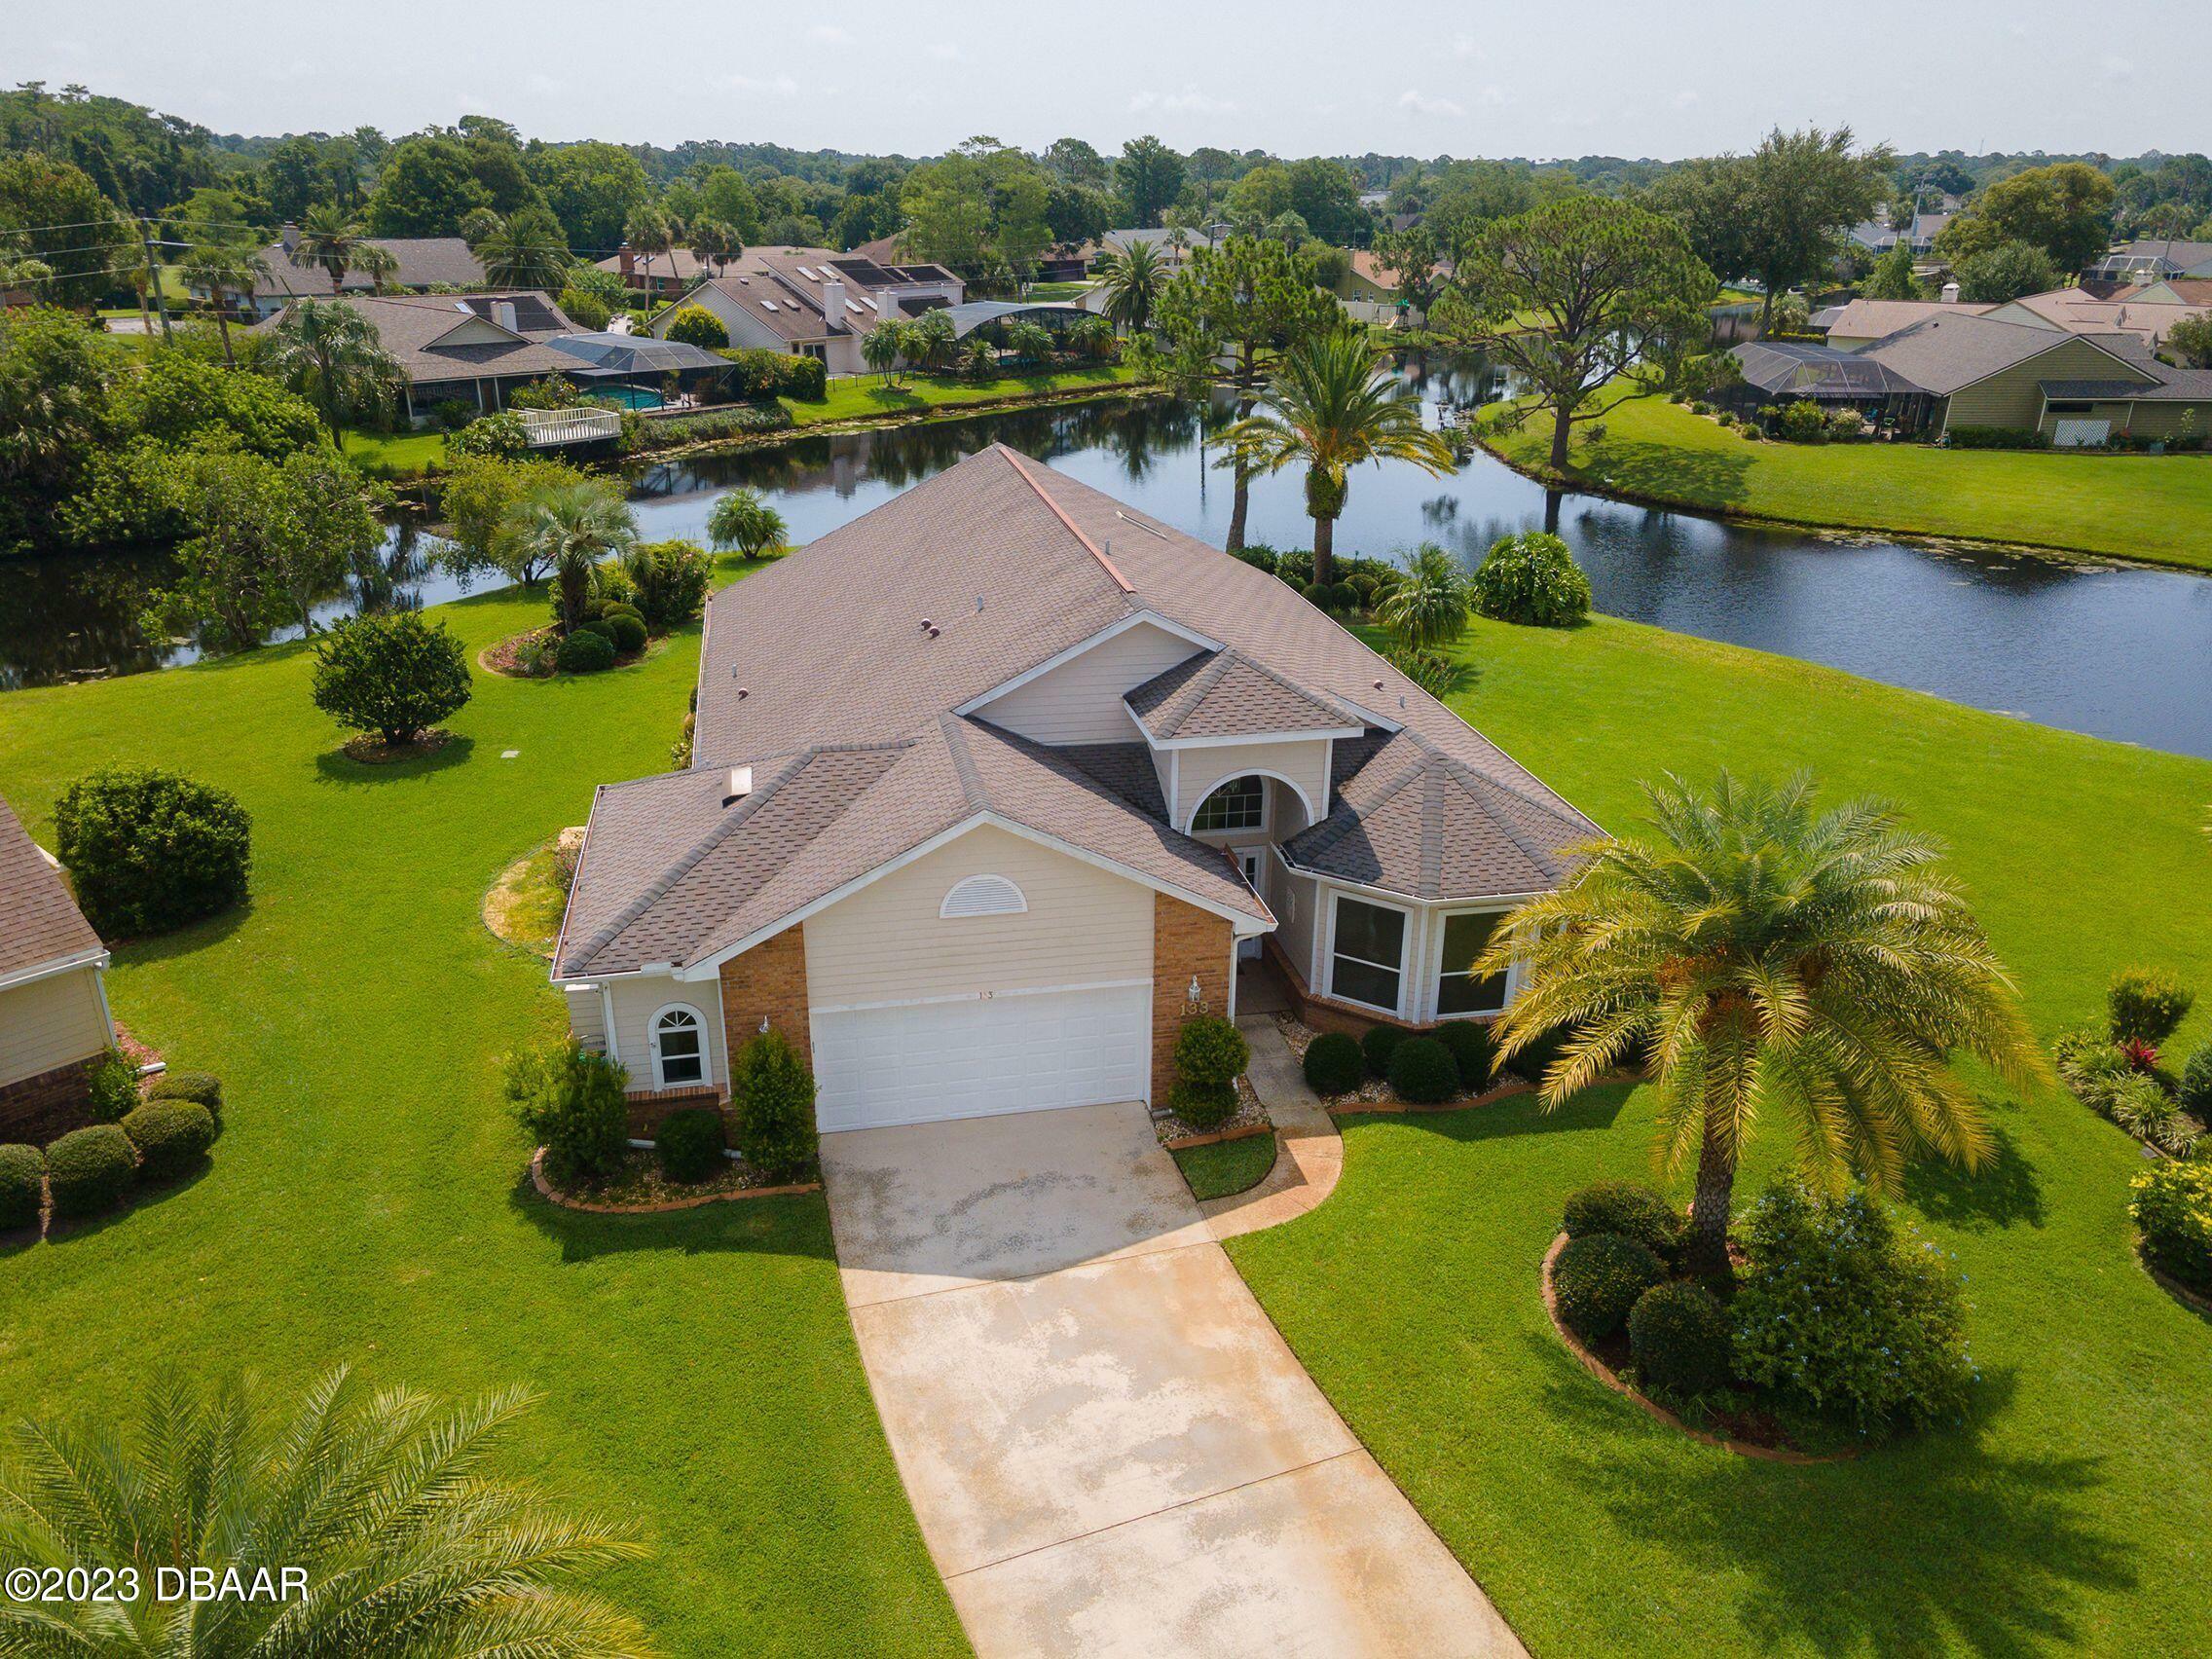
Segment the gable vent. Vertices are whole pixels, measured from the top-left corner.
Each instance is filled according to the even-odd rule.
[[[1025,896],[1014,882],[997,874],[979,874],[963,878],[947,892],[940,905],[940,918],[953,918],[1024,913],[1027,909]]]

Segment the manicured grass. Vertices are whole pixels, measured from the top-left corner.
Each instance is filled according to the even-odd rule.
[[[498,1056],[563,1020],[542,961],[494,940],[479,917],[484,891],[501,868],[587,812],[595,783],[663,770],[696,667],[696,628],[640,665],[587,678],[518,682],[478,673],[452,744],[424,761],[369,768],[339,757],[340,731],[309,704],[310,657],[296,646],[111,682],[0,694],[0,790],[42,836],[58,788],[98,763],[168,764],[237,792],[254,820],[251,905],[174,937],[118,948],[109,987],[117,1014],[177,1065],[223,1076],[226,1128],[205,1175],[77,1235],[0,1257],[0,1418],[53,1414],[92,1425],[122,1416],[161,1368],[253,1368],[280,1393],[346,1360],[373,1380],[458,1394],[521,1382],[545,1396],[519,1435],[512,1467],[592,1508],[637,1517],[655,1556],[603,1581],[671,1653],[942,1654],[964,1645],[881,1437],[840,1296],[827,1213],[819,1197],[751,1200],[658,1217],[591,1218],[543,1205],[526,1180],[527,1142],[498,1103]],[[474,651],[542,620],[543,591],[483,597],[441,610]]]
[[[879,374],[843,378],[830,382],[826,398],[819,402],[782,399],[798,426],[1012,400],[1088,388],[1104,388],[1135,383],[1135,371],[1121,365],[1102,365],[1040,375],[1009,375],[982,382],[903,373],[895,385],[887,386]]]
[[[1031,284],[1022,296],[1026,300],[1036,302],[1055,302],[1072,300],[1089,291],[1096,284],[1088,280],[1064,280],[1060,281],[1042,281]]]
[[[386,434],[348,429],[343,436],[344,454],[367,474],[391,479],[417,478],[442,469],[447,462],[446,434],[437,430],[404,431]]]
[[[1561,1348],[1538,1304],[1537,1268],[1567,1192],[1599,1176],[1649,1178],[1653,1110],[1648,1090],[1608,1088],[1542,1116],[1525,1095],[1463,1114],[1345,1120],[1345,1183],[1310,1216],[1228,1245],[1263,1304],[1316,1381],[1537,1653],[2173,1652],[2200,1648],[2212,1610],[2212,1324],[2164,1296],[2132,1258],[2126,1182],[2145,1161],[2137,1146],[2063,1094],[1992,1098],[2003,1157],[1978,1180],[1927,1169],[1908,1178],[1906,1210],[1967,1273],[1972,1347],[1987,1378],[1969,1424],[1813,1469],[1757,1462],[1690,1442],[1606,1392]],[[1566,634],[1478,623],[1462,649],[1478,677],[1454,706],[1610,829],[1629,830],[1640,810],[1638,778],[1811,766],[1835,795],[1880,793],[1953,845],[1955,867],[2045,1034],[2099,1016],[2109,976],[2129,962],[2159,966],[2212,994],[2212,843],[2200,832],[2212,798],[2212,764],[2038,728],[1814,667],[1602,618]],[[1749,1198],[1788,1152],[1770,1125],[1738,1193]],[[2211,996],[2171,1045],[2178,1054],[2212,1037]]]
[[[1273,1134],[1262,1134],[1179,1150],[1172,1154],[1197,1198],[1202,1200],[1233,1196],[1254,1187],[1272,1171],[1278,1144]]]
[[[1593,446],[1576,439],[1570,477],[1636,498],[1786,521],[1932,535],[2008,541],[2212,570],[2212,457],[2098,455],[1944,450],[1909,443],[1819,445],[1751,441],[1659,396],[1627,401],[1604,419],[1607,436]],[[1537,470],[1547,462],[1551,426],[1540,413],[1518,433],[1485,438],[1511,461]]]

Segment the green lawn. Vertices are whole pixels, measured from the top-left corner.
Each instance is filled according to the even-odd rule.
[[[1041,303],[1074,300],[1097,285],[1091,280],[1063,280],[1059,281],[1041,281],[1030,284],[1022,296],[1024,300]]]
[[[1971,1423],[1835,1465],[1801,1469],[1740,1458],[1660,1426],[1589,1378],[1559,1345],[1538,1305],[1537,1268],[1567,1192],[1598,1176],[1648,1177],[1652,1102],[1642,1089],[1603,1088],[1545,1118],[1524,1097],[1457,1115],[1346,1119],[1346,1175],[1331,1200],[1307,1218],[1228,1245],[1267,1310],[1339,1409],[1537,1653],[2153,1653],[2201,1650],[2212,1604],[2212,1323],[2170,1301],[2132,1260],[2125,1182],[2144,1161],[2134,1144],[2062,1094],[1994,1103],[2004,1156],[1980,1180],[1923,1170],[1908,1181],[1908,1209],[1967,1273],[1972,1348],[1987,1378]],[[1956,867],[2045,1033],[2096,1017],[2109,975],[2133,961],[2176,971],[2204,997],[2172,1051],[2212,1038],[2211,764],[2059,733],[1773,657],[1604,619],[1568,634],[1478,623],[1464,649],[1478,678],[1454,705],[1603,823],[1626,830],[1640,809],[1636,781],[1667,767],[1700,778],[1718,767],[1813,767],[1834,792],[1887,793],[1954,846]],[[1745,1194],[1786,1151],[1768,1132]]]
[[[1003,402],[1076,390],[1107,388],[1135,383],[1135,371],[1121,365],[1103,365],[1041,375],[1010,376],[979,382],[903,373],[896,386],[886,386],[881,376],[872,374],[832,380],[823,401],[781,400],[792,413],[794,425],[802,426],[985,403]]]
[[[2099,455],[1941,450],[1915,444],[1803,445],[1746,441],[1736,432],[1657,396],[1631,400],[1605,416],[1606,437],[1594,447],[1576,439],[1572,478],[1641,498],[1785,521],[1931,535],[1983,538],[2199,568],[2212,568],[2212,457]],[[1486,438],[1509,460],[1534,470],[1548,461],[1551,423],[1539,413],[1517,435]]]
[[[1228,1197],[1247,1191],[1271,1173],[1276,1155],[1277,1141],[1271,1133],[1178,1150],[1172,1154],[1196,1198],[1201,1200]]]
[[[439,430],[402,431],[386,434],[350,429],[344,432],[343,451],[362,471],[378,477],[396,480],[418,478],[443,469],[447,460],[446,435]]]
[[[340,732],[309,704],[310,657],[297,647],[102,683],[0,694],[0,790],[43,835],[59,787],[100,762],[171,764],[237,792],[254,819],[251,906],[178,936],[118,949],[109,987],[117,1014],[179,1065],[222,1074],[226,1129],[206,1175],[78,1235],[0,1257],[0,1416],[122,1414],[160,1368],[251,1367],[280,1392],[346,1359],[375,1380],[460,1393],[520,1382],[544,1394],[510,1459],[516,1471],[643,1524],[655,1557],[604,1582],[670,1653],[940,1654],[962,1648],[960,1631],[919,1538],[876,1420],[841,1301],[826,1210],[819,1197],[746,1201],[655,1218],[592,1218],[548,1208],[528,1189],[525,1139],[497,1100],[498,1056],[562,1017],[542,961],[495,941],[479,918],[484,892],[503,866],[587,812],[595,783],[662,770],[696,668],[696,630],[640,665],[593,679],[519,682],[479,674],[453,744],[424,761],[369,769],[337,756]],[[483,597],[443,609],[471,650],[541,621],[543,594]]]

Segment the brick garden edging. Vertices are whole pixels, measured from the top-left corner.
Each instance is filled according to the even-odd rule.
[[[1544,1256],[1539,1275],[1542,1304],[1556,1333],[1582,1365],[1611,1390],[1628,1398],[1653,1419],[1704,1444],[1751,1458],[1806,1467],[1851,1460],[1859,1455],[1855,1448],[1828,1455],[1815,1455],[1785,1448],[1763,1447],[1691,1427],[1676,1414],[1642,1394],[1583,1345],[1559,1317],[1553,1282],[1553,1266],[1569,1237],[1564,1230],[1558,1234]]]
[[[1224,1130],[1171,1138],[1161,1143],[1166,1151],[1174,1152],[1238,1140],[1274,1132],[1274,1125],[1269,1121]]]
[[[546,1149],[541,1146],[535,1151],[530,1165],[533,1182],[539,1196],[557,1206],[583,1213],[616,1215],[654,1214],[685,1210],[719,1202],[821,1192],[819,1180],[771,1187],[748,1188],[651,1203],[627,1205],[594,1203],[568,1197],[551,1186],[543,1173],[542,1161]]]
[[[2212,1318],[2212,1298],[2187,1285],[2154,1264],[2145,1249],[2139,1234],[2136,1240],[2135,1253],[2140,1265],[2165,1292],[2200,1315]]]

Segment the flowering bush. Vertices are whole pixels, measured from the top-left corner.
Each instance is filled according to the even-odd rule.
[[[1830,1203],[1794,1189],[1777,1188],[1756,1200],[1742,1235],[1748,1264],[1730,1309],[1737,1370],[1747,1382],[1771,1390],[1786,1404],[1871,1434],[1899,1423],[1920,1426],[1960,1416],[1976,1376],[1966,1343],[1964,1297],[1944,1254],[1900,1227],[1863,1192]]]
[[[2130,1208],[2152,1261],[2174,1277],[2200,1288],[2212,1288],[2212,1161],[2166,1161],[2132,1177],[2133,1196]]]
[[[2158,1059],[2158,1051],[2154,1045],[2139,1038],[2127,1038],[2119,1045],[2120,1050],[2132,1069],[2140,1073],[2150,1073],[2156,1071]]]

